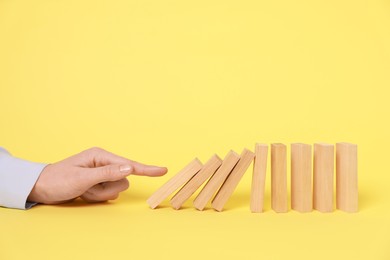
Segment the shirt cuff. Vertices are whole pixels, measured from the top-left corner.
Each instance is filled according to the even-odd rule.
[[[11,156],[6,150],[0,148],[0,206],[19,209],[28,209],[37,204],[36,203],[26,201],[42,171],[47,165],[47,164],[32,162]]]

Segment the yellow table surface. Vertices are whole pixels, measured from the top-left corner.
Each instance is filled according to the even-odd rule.
[[[17,156],[34,161],[55,162],[89,147],[98,146],[138,161],[167,166],[170,172],[162,178],[129,177],[132,186],[115,201],[101,204],[85,204],[80,201],[58,206],[39,205],[28,211],[0,208],[0,259],[241,259],[390,259],[390,179],[389,162],[390,128],[389,124],[390,50],[390,1],[84,1],[0,1],[0,144]],[[203,213],[194,209],[190,199],[182,210],[174,211],[166,200],[160,209],[150,210],[145,199],[196,156],[205,162],[214,152],[223,157],[231,148],[240,153],[244,146],[253,150],[255,142],[309,143],[322,142],[335,143],[341,141],[357,143],[359,151],[359,212],[353,215],[338,211],[327,214],[316,212],[301,214],[291,210],[283,215],[270,210],[270,181],[268,168],[266,189],[265,212],[260,214],[249,213],[251,166],[221,214],[208,208]]]

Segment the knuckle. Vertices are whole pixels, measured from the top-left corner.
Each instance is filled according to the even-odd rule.
[[[89,203],[97,202],[99,201],[95,198],[97,197],[91,194],[82,194],[84,195],[80,196],[81,199]]]
[[[100,171],[101,177],[102,179],[109,180],[112,175],[114,172],[114,170],[112,166],[108,166],[104,167],[101,167]]]
[[[85,159],[89,161],[93,161],[93,160],[96,156],[97,155],[100,153],[101,153],[102,149],[98,147],[92,147],[90,148],[89,148],[81,152],[80,155],[84,157]]]
[[[102,202],[107,200],[106,196],[102,195],[104,194],[97,193],[95,195],[94,193],[93,200],[98,202]]]
[[[113,194],[115,195],[111,195],[108,199],[109,200],[114,200],[118,198],[119,196],[119,194]]]
[[[124,179],[123,184],[123,190],[127,190],[130,186],[130,182],[126,179]]]
[[[97,193],[96,188],[94,189],[95,188],[91,188],[82,195],[83,196],[87,198],[93,198],[98,196],[98,191]]]
[[[110,175],[112,172],[112,167],[108,166],[104,167],[102,167],[102,174],[105,175]]]
[[[103,149],[99,147],[92,147],[87,150],[88,151],[95,154],[97,153],[101,153],[99,152],[103,151]]]

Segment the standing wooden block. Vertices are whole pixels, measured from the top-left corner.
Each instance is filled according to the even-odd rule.
[[[287,164],[286,145],[278,143],[271,144],[271,206],[274,211],[278,213],[284,213],[288,211],[288,206],[287,183]]]
[[[357,145],[348,143],[337,143],[336,146],[336,205],[338,209],[348,212],[352,213],[358,211],[358,185],[357,162]]]
[[[175,209],[179,209],[183,205],[186,200],[190,198],[193,193],[205,182],[208,178],[214,174],[217,169],[222,165],[222,161],[216,154],[208,160],[200,171],[189,181],[177,192],[171,200],[171,204]]]
[[[333,189],[334,177],[334,145],[321,143],[315,143],[314,146],[314,158],[313,195],[313,204],[315,209],[321,212],[332,212],[334,207],[333,206],[333,195],[334,187]]]
[[[268,149],[268,145],[264,144],[255,144],[255,154],[253,170],[252,181],[251,194],[250,207],[252,212],[263,212],[264,196],[265,182],[267,162]]]
[[[206,184],[198,195],[195,199],[193,203],[196,209],[203,210],[207,204],[222,185],[225,180],[239,160],[240,156],[234,151],[230,151],[225,157],[221,166]]]
[[[312,211],[312,150],[311,145],[298,143],[293,143],[295,144],[291,144],[291,205],[292,209],[301,212],[308,212]]]
[[[225,204],[234,191],[247,169],[251,163],[254,157],[254,153],[247,149],[244,149],[240,157],[239,161],[225,181],[224,183],[216,195],[212,202],[212,207],[218,211],[222,211]]]
[[[170,179],[153,194],[151,196],[147,201],[147,202],[152,209],[156,208],[160,203],[176,190],[178,189],[192,178],[196,173],[200,171],[202,167],[202,163],[196,158],[191,162],[177,174]]]

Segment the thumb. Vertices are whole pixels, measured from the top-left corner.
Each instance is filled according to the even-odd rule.
[[[115,164],[117,165],[108,165],[100,167],[93,168],[89,168],[85,169],[87,170],[86,174],[84,174],[87,180],[87,181],[90,185],[94,185],[99,183],[111,181],[117,181],[122,179],[130,175],[133,171],[133,167],[131,165],[123,164],[125,165],[121,165]]]

